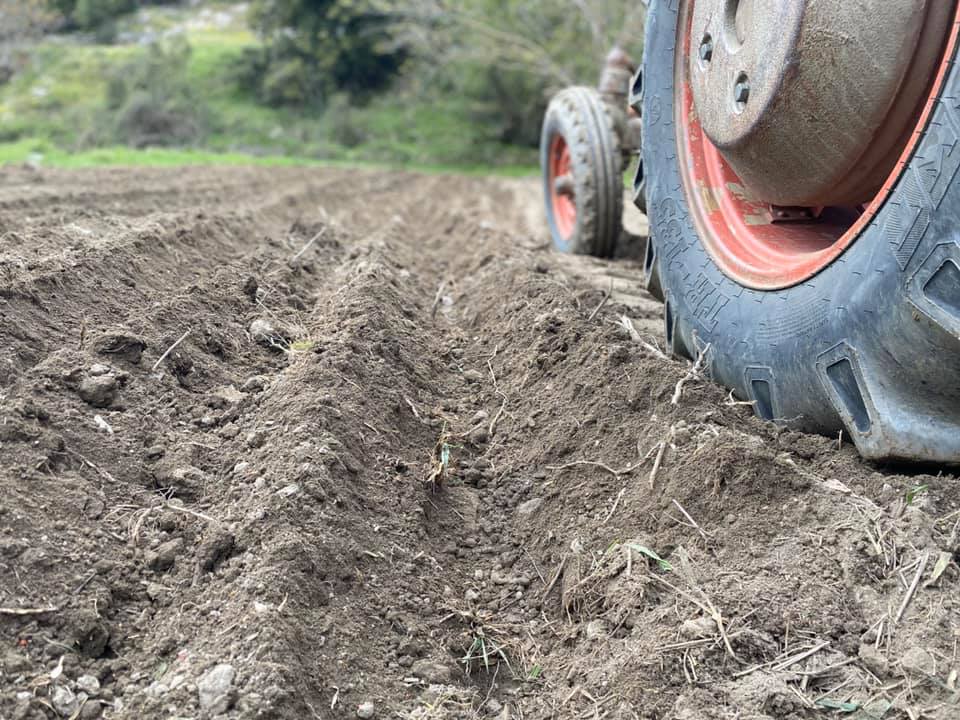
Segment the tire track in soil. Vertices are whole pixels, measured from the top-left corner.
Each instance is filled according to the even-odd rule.
[[[877,634],[877,620],[896,609],[919,557],[955,552],[955,479],[877,471],[831,441],[760,424],[702,378],[689,379],[676,406],[670,400],[687,367],[652,356],[626,338],[612,321],[625,313],[644,331],[658,327],[659,307],[627,287],[630,265],[561,258],[543,250],[534,183],[341,170],[49,173],[35,198],[14,171],[12,201],[0,191],[3,230],[19,240],[2,258],[0,415],[0,606],[57,606],[56,612],[0,618],[1,716],[50,718],[86,672],[97,676],[103,688],[77,711],[91,717],[200,717],[197,684],[214,663],[228,663],[235,673],[222,705],[232,717],[353,717],[358,703],[373,701],[379,717],[579,717],[644,718],[814,717],[813,699],[843,684],[845,697],[897,699],[890,716],[924,706],[929,717],[948,717],[958,574],[954,564],[913,598],[906,622]],[[116,397],[108,408],[91,408],[77,393],[90,377],[104,377]],[[144,191],[86,196],[70,205],[76,187],[108,182]],[[252,321],[267,321],[285,351],[253,341]],[[450,459],[442,484],[427,484],[442,439]],[[628,546],[658,551],[674,568],[665,573]],[[193,331],[153,373],[150,368],[187,326]],[[718,608],[730,648],[702,607]],[[820,644],[810,657],[778,670],[778,664]],[[97,430],[94,413],[109,421],[113,435]],[[615,293],[596,313],[612,276]],[[48,682],[62,655],[64,673]],[[906,505],[908,490],[927,487]],[[660,469],[650,477],[662,441]]]

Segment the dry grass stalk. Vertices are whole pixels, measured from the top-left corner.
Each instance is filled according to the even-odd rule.
[[[669,359],[664,353],[655,346],[645,340],[636,329],[629,317],[621,315],[615,324],[626,332],[631,339],[649,353],[654,356],[663,360]]]
[[[682,395],[684,385],[691,380],[699,377],[705,367],[711,348],[711,344],[707,343],[698,353],[695,362],[685,375],[677,382],[671,401],[671,405],[677,405]]]
[[[49,613],[58,611],[60,608],[53,606],[47,606],[49,607],[37,608],[22,608],[0,607],[0,615],[17,616],[26,616]]]
[[[163,362],[189,335],[192,328],[188,328],[172,345],[168,347],[155,363],[152,367],[151,372],[156,372],[158,368]]]
[[[924,572],[929,559],[929,550],[923,554],[919,562],[919,565],[912,581],[906,593],[894,619],[894,623],[898,624],[901,620],[915,593]]]

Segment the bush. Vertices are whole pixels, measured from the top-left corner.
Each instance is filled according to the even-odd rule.
[[[106,94],[108,121],[104,126],[113,132],[111,137],[100,139],[106,142],[121,142],[135,147],[156,146],[178,146],[197,142],[204,136],[207,123],[207,111],[204,103],[188,82],[186,71],[190,56],[190,47],[184,39],[174,39],[162,44],[153,44],[131,61],[114,69],[108,80]]]
[[[330,95],[340,92],[348,93],[354,101],[361,101],[388,84],[397,73],[406,55],[405,51],[393,45],[385,17],[374,9],[371,0],[254,0],[251,7],[250,24],[264,40],[264,47],[245,54],[243,66],[238,72],[241,85],[255,94],[265,103],[274,106],[321,106]]]
[[[121,15],[125,14],[136,8],[136,0],[76,0],[76,4],[71,17],[78,27],[85,29],[96,29]]]

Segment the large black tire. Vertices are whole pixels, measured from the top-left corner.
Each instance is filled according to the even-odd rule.
[[[544,193],[548,222],[554,245],[559,251],[606,257],[613,256],[622,228],[624,186],[620,143],[610,111],[596,90],[588,87],[570,87],[557,94],[550,103],[543,122],[540,153]],[[554,194],[551,186],[550,155],[554,139],[558,136],[563,137],[569,149],[572,164],[571,171],[575,188],[576,223],[572,233],[565,235],[561,230],[554,204]]]
[[[691,357],[706,347],[713,377],[753,403],[758,415],[806,430],[836,435],[842,428],[866,458],[960,462],[960,193],[960,109],[960,64],[952,63],[936,106],[913,156],[884,206],[841,257],[802,284],[776,291],[751,290],[726,276],[711,259],[695,230],[681,180],[674,109],[674,50],[677,39],[678,3],[653,0],[648,15],[643,75],[644,162],[651,237],[649,264],[653,284],[664,289],[667,343],[676,354]]]

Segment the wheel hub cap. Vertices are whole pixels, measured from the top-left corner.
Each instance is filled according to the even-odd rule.
[[[780,206],[858,205],[874,197],[893,167],[927,95],[954,14],[953,3],[935,0],[697,0],[694,5],[688,54],[688,70],[694,106],[703,129],[754,199]]]

